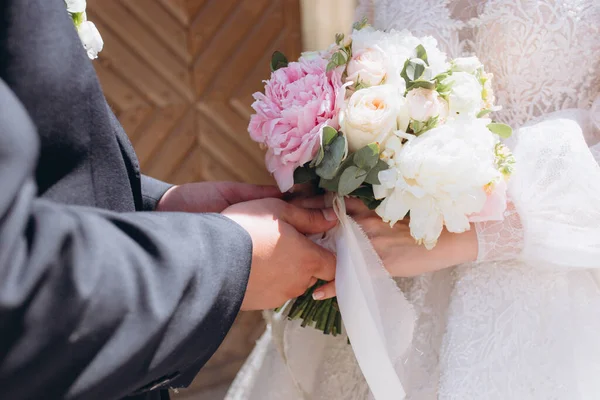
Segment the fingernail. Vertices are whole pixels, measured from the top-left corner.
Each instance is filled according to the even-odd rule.
[[[320,300],[324,298],[325,297],[325,293],[322,291],[317,291],[313,293],[312,296],[314,300]]]
[[[322,210],[324,216],[327,221],[335,221],[337,220],[337,216],[335,212],[332,208],[328,208]]]

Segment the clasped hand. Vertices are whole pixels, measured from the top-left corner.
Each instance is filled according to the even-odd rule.
[[[237,183],[206,182],[176,186],[169,190],[158,204],[157,211],[206,212],[220,213],[242,226],[249,234],[252,240],[253,248],[251,272],[242,309],[247,310],[269,309],[280,306],[289,299],[301,295],[319,279],[331,282],[315,292],[315,298],[324,299],[335,296],[335,255],[310,241],[305,235],[325,232],[336,225],[337,220],[327,197],[295,197],[289,202],[283,201],[277,188]],[[428,250],[417,244],[410,234],[409,221],[400,221],[392,228],[356,199],[346,199],[347,212],[360,224],[391,275],[398,277],[408,277],[434,271],[475,260],[477,256],[477,241],[474,229],[463,234],[452,234],[444,230],[434,250]]]

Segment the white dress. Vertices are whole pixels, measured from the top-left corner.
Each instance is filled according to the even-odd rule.
[[[600,0],[362,0],[358,14],[366,15],[377,29],[410,29],[416,36],[433,35],[450,57],[476,54],[494,75],[497,103],[505,108],[494,117],[519,129],[511,143],[518,166],[510,185],[511,207],[503,223],[478,224],[479,262],[397,282],[417,311],[418,318],[410,352],[405,360],[401,378],[408,399],[504,399],[600,399],[600,278],[600,169],[594,157],[600,161],[600,101],[596,100],[600,92]],[[230,389],[226,400],[370,399],[370,393],[345,338],[326,337],[311,329],[302,329],[295,323],[270,325]],[[279,353],[284,349],[287,364]]]

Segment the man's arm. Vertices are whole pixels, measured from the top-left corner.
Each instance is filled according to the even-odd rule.
[[[143,204],[143,211],[152,211],[156,210],[158,203],[163,196],[173,185],[145,175],[141,175],[141,185]]]
[[[26,112],[9,88],[0,80],[0,213],[0,390],[7,399],[43,398],[90,399],[118,398],[154,381],[173,378],[189,366],[207,360],[217,348],[231,325],[243,299],[251,263],[252,244],[248,233],[227,218],[212,214],[198,215],[144,213],[118,214],[95,209],[60,205],[37,198],[33,175],[37,157],[38,139],[33,125]]]

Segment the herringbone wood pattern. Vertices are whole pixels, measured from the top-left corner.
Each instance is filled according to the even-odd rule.
[[[262,151],[247,137],[246,128],[251,109],[252,93],[262,88],[262,80],[268,77],[270,56],[275,49],[281,49],[292,58],[297,57],[301,49],[299,0],[89,0],[88,16],[98,27],[106,44],[95,65],[107,98],[129,135],[138,154],[143,172],[158,178],[176,183],[203,180],[238,180],[256,183],[271,183],[271,178],[265,171]]]
[[[252,93],[263,88],[261,81],[269,76],[269,59],[275,49],[283,50],[291,59],[298,57],[301,50],[300,0],[88,0],[88,16],[97,25],[105,42],[104,49],[94,63],[107,99],[129,135],[138,155],[143,173],[174,183],[207,180],[232,180],[256,183],[273,183],[264,167],[263,152],[249,139],[246,129],[251,110]],[[230,381],[254,344],[262,329],[260,314],[247,313],[241,315],[221,348],[201,373],[195,384],[196,390]]]

